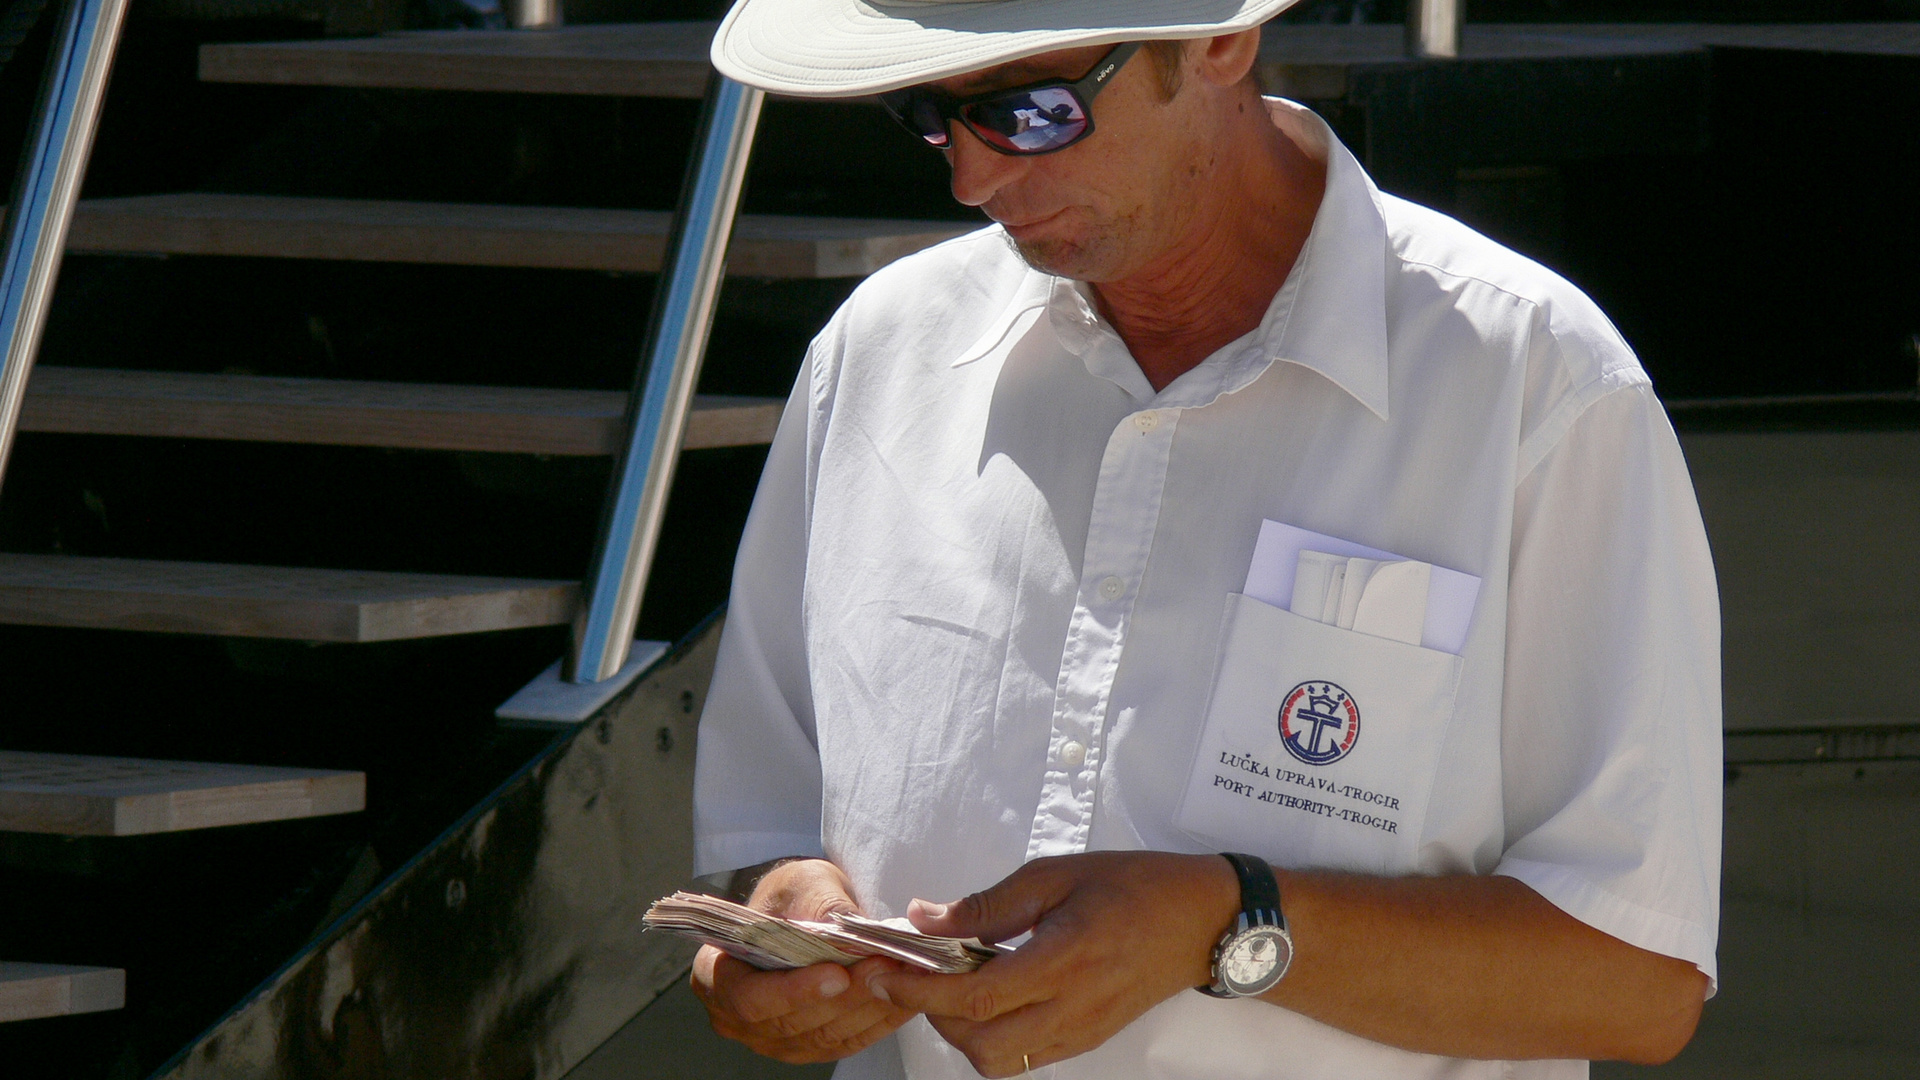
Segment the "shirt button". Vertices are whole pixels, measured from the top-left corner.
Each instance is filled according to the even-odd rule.
[[[1125,592],[1125,584],[1119,577],[1109,576],[1100,582],[1098,588],[1100,595],[1105,599],[1110,601],[1118,599]]]
[[[1063,745],[1060,752],[1060,759],[1063,764],[1070,767],[1077,767],[1085,761],[1087,748],[1084,744],[1076,741],[1070,741]]]
[[[1151,411],[1134,414],[1133,421],[1137,429],[1143,433],[1151,432],[1158,426],[1160,419],[1157,413]]]

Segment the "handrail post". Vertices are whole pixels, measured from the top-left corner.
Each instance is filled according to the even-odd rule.
[[[4,476],[32,364],[37,353],[77,198],[84,177],[128,0],[69,0],[54,36],[35,114],[6,215],[4,256],[0,256],[0,364],[0,477]]]
[[[1417,58],[1456,58],[1460,55],[1463,22],[1462,0],[1407,0],[1406,45],[1408,55]]]
[[[687,418],[711,328],[729,240],[765,93],[715,74],[711,77],[692,159],[683,186],[643,352],[644,362],[628,404],[628,437],[618,459],[586,585],[584,604],[574,623],[573,645],[562,674],[571,683],[593,683],[612,678],[626,664],[664,515]]]

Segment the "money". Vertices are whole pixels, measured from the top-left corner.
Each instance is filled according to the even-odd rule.
[[[961,973],[975,970],[985,961],[1012,949],[984,944],[976,938],[956,938],[922,934],[903,919],[876,920],[850,913],[834,912],[830,922],[794,920],[769,915],[720,898],[681,891],[655,901],[643,917],[644,929],[669,931],[714,946],[743,961],[765,970],[786,970],[829,961],[848,966],[867,956],[884,956],[936,973]]]

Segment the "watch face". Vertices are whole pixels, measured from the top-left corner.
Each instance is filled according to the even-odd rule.
[[[1291,956],[1291,944],[1280,929],[1273,926],[1254,926],[1236,935],[1220,952],[1217,970],[1220,982],[1233,993],[1244,996],[1256,995],[1272,987],[1284,973]]]

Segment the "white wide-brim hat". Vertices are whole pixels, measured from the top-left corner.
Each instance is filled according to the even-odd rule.
[[[712,62],[724,76],[777,94],[805,97],[842,97],[873,94],[943,78],[1058,49],[1135,40],[1209,37],[1259,26],[1296,0],[739,0],[720,24],[711,47]]]

